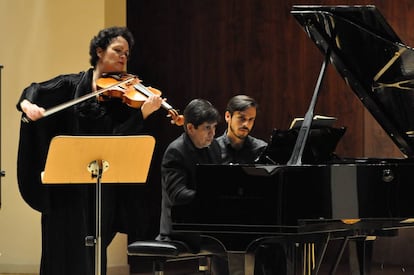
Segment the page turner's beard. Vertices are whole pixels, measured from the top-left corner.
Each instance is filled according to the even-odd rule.
[[[241,127],[237,129],[239,130],[246,130],[247,132],[247,134],[245,135],[240,135],[236,133],[238,132],[234,131],[233,127],[230,127],[230,129],[233,134],[233,135],[242,140],[246,139],[246,138],[249,134],[250,133],[250,129],[249,129],[245,127]]]

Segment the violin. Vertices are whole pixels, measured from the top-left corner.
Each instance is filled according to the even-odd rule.
[[[120,98],[127,105],[134,108],[140,108],[144,101],[151,95],[161,95],[161,92],[157,89],[150,87],[145,87],[137,77],[130,74],[123,73],[121,74],[106,74],[99,78],[96,82],[98,90],[87,94],[51,108],[47,110],[43,113],[43,117],[46,117],[67,108],[91,98],[96,97],[102,101],[114,98]],[[160,106],[168,111],[168,117],[171,117],[171,123],[181,127],[184,123],[184,116],[179,114],[174,108],[165,101],[164,100]],[[26,117],[22,117],[22,122],[30,122],[30,120]]]
[[[152,95],[156,95],[161,96],[161,91],[151,87],[144,86],[139,78],[133,75],[125,73],[120,74],[104,74],[101,78],[97,79],[96,84],[99,89],[106,89],[98,96],[98,100],[105,101],[114,98],[120,98],[122,102],[133,108],[140,108],[145,100]],[[180,126],[184,125],[184,119],[183,115],[179,115],[178,111],[175,109],[165,101],[162,101],[161,107],[168,111],[168,115],[171,119],[171,123]],[[130,81],[125,82],[126,79],[130,79]]]

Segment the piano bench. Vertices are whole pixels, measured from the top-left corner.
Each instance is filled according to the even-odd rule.
[[[198,258],[199,260],[199,271],[203,274],[210,274],[209,260],[205,258],[212,254],[209,253],[201,252],[195,254],[191,252],[185,244],[181,243],[164,241],[150,240],[143,241],[137,241],[132,243],[128,245],[127,250],[127,255],[132,256],[145,257],[151,259],[152,263],[152,270],[154,275],[164,275],[165,267],[165,263],[168,261],[174,261],[195,259]]]

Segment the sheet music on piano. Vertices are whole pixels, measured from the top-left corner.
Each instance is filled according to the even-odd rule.
[[[337,162],[340,158],[336,155],[335,150],[338,144],[345,134],[346,132],[346,127],[341,127],[337,128],[333,127],[314,127],[312,124],[309,131],[307,140],[302,153],[300,156],[301,162],[307,164],[324,164]],[[286,165],[291,158],[295,144],[297,147],[297,139],[300,128],[293,128],[287,130],[273,129],[268,144],[256,161],[256,164]]]
[[[312,126],[316,128],[327,127],[333,127],[333,124],[337,121],[337,117],[319,115],[315,115],[313,118],[312,122]],[[289,129],[297,128],[301,127],[302,124],[304,120],[304,118],[294,118],[291,123],[289,127]]]

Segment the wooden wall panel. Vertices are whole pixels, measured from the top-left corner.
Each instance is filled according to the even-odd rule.
[[[192,98],[201,97],[210,100],[223,113],[227,99],[236,94],[245,93],[254,96],[261,106],[254,132],[256,136],[267,139],[273,128],[286,129],[293,118],[305,114],[311,99],[323,59],[322,55],[290,13],[292,4],[342,4],[342,1],[305,1],[241,0],[159,1],[128,1],[128,25],[136,37],[137,45],[130,63],[130,70],[140,76],[147,83],[161,89],[163,93],[176,108],[182,109]],[[386,157],[399,156],[398,150],[376,122],[370,116],[351,90],[335,70],[330,66],[323,83],[315,112],[339,117],[337,126],[346,126],[348,131],[336,150],[339,155],[360,157],[365,156]],[[392,6],[392,1],[347,1],[347,4],[375,4],[404,41],[414,41],[414,37],[409,31],[413,26],[414,20],[408,20],[413,4],[406,0]],[[163,133],[160,139],[161,146],[174,138],[182,129],[173,129],[159,118],[161,123],[155,128]],[[219,127],[218,135],[224,128],[224,122]],[[386,146],[372,146],[384,142]]]

